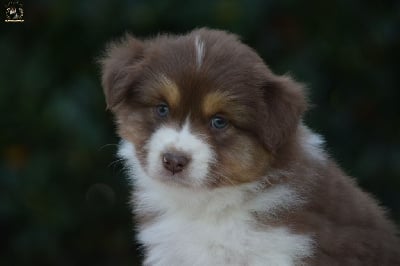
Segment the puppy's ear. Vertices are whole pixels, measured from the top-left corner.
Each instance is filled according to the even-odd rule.
[[[303,85],[296,82],[288,76],[273,76],[269,77],[263,88],[263,94],[266,107],[265,112],[263,112],[262,138],[267,148],[273,153],[291,137],[291,135],[295,133],[302,117],[307,108],[307,102]]]
[[[106,100],[107,108],[113,111],[116,106],[123,100],[136,78],[138,78],[140,70],[140,63],[143,58],[143,42],[134,38],[131,35],[127,34],[119,41],[110,43],[107,47],[104,56],[99,61],[101,67],[102,77],[102,84]]]

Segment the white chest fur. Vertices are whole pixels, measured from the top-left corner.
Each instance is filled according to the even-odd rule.
[[[140,203],[141,208],[149,208],[164,213],[149,225],[145,226],[138,236],[141,243],[149,247],[147,256],[146,265],[247,265],[296,265],[303,258],[311,255],[312,240],[309,236],[295,234],[285,227],[257,227],[251,214],[252,211],[262,209],[272,214],[276,209],[296,204],[292,192],[286,187],[277,187],[269,191],[268,195],[247,202],[243,201],[243,190],[239,189],[235,190],[227,189],[212,193],[200,195],[195,192],[183,191],[172,188],[162,188],[153,183],[150,189],[138,192],[138,196],[142,199]]]
[[[141,241],[150,247],[148,256],[145,265],[242,265],[294,265],[303,257],[310,255],[310,239],[305,236],[297,235],[290,233],[288,229],[283,227],[270,229],[262,231],[258,231],[254,229],[249,221],[245,221],[245,217],[231,217],[229,220],[208,222],[202,220],[198,221],[191,221],[185,220],[180,217],[164,217],[154,224],[148,227],[140,233],[139,238]]]

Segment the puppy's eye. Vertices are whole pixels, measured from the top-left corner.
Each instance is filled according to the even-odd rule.
[[[215,116],[211,119],[210,123],[211,127],[218,130],[226,128],[228,125],[228,121],[224,118],[219,116]]]
[[[155,109],[156,112],[159,117],[163,117],[163,118],[167,116],[168,116],[169,112],[169,106],[168,108],[167,104],[163,103],[158,105],[157,105]]]

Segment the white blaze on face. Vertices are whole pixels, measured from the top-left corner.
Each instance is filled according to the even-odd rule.
[[[190,132],[189,123],[187,119],[182,128],[178,129],[164,126],[155,131],[147,143],[147,148],[148,152],[147,157],[147,167],[145,167],[149,176],[152,178],[160,179],[163,175],[170,174],[163,168],[162,157],[165,152],[177,151],[186,154],[190,157],[190,161],[183,171],[179,173],[180,177],[185,179],[194,185],[202,185],[208,174],[209,169],[209,165],[213,160],[214,154],[209,144]]]
[[[203,60],[205,52],[205,48],[204,43],[200,38],[198,35],[196,35],[195,40],[195,48],[196,52],[197,66],[198,70],[201,67]]]

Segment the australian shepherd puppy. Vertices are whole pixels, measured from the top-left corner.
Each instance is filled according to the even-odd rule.
[[[189,265],[207,266],[218,265],[400,265],[399,243],[395,228],[373,198],[361,190],[352,179],[345,175],[324,151],[322,138],[308,129],[302,122],[302,116],[308,107],[303,86],[287,76],[278,76],[272,73],[260,57],[234,35],[219,30],[199,29],[182,36],[163,35],[147,40],[139,40],[129,35],[109,45],[101,62],[103,87],[108,107],[115,116],[119,135],[122,139],[118,155],[125,160],[134,189],[132,203],[138,224],[138,239],[145,251],[144,265],[170,266]]]

